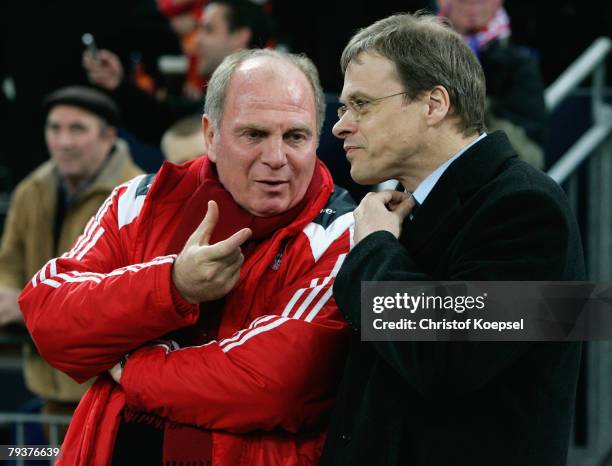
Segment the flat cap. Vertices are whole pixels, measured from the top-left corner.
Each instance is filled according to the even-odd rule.
[[[56,105],[70,105],[82,108],[95,114],[104,120],[110,125],[115,127],[119,125],[120,116],[118,107],[112,99],[105,94],[93,88],[82,86],[69,86],[58,89],[47,95],[43,100],[43,104],[46,114]]]

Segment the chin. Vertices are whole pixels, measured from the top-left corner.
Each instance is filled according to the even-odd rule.
[[[84,177],[84,176],[81,172],[81,171],[74,169],[66,169],[58,168],[58,171],[59,175],[65,178],[76,179]]]
[[[377,178],[372,177],[371,174],[368,175],[351,170],[350,174],[352,179],[358,184],[363,185],[371,185],[376,184],[380,182]]]
[[[272,205],[250,206],[245,208],[252,214],[258,217],[269,217],[280,214],[290,209],[284,205],[274,204],[276,205]]]

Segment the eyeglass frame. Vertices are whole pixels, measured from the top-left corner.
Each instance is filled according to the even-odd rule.
[[[403,92],[401,92],[358,103],[351,101],[347,102],[347,104],[340,105],[337,110],[337,115],[339,120],[343,118],[349,110],[351,112],[355,120],[358,121],[363,114],[363,109],[369,105],[382,100],[390,98],[395,96],[409,94],[408,90]]]

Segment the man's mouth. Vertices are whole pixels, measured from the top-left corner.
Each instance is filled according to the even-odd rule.
[[[286,183],[289,181],[283,180],[256,180],[256,182],[261,183],[268,185],[273,186],[281,185]]]
[[[282,180],[256,180],[256,184],[262,191],[267,192],[273,194],[279,194],[285,191],[286,186],[288,185],[288,181]]]
[[[345,153],[347,158],[355,151],[361,148],[357,146],[345,145],[347,146],[344,146]]]

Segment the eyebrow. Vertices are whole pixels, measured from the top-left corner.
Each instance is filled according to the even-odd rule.
[[[358,90],[353,92],[345,99],[341,96],[339,98],[340,103],[345,104],[346,104],[347,99],[349,101],[358,98],[363,98],[372,100],[374,97],[367,94],[362,91]]]
[[[270,132],[267,129],[256,124],[246,124],[238,126],[233,130],[234,134],[238,134],[243,132],[247,130],[252,130],[266,133]]]
[[[72,129],[77,128],[85,128],[89,127],[85,124],[81,122],[70,122],[72,123],[68,123],[67,127]],[[47,120],[45,123],[45,127],[49,128],[52,127],[61,127],[62,125],[61,123],[53,120]]]
[[[267,134],[270,132],[267,128],[260,126],[256,124],[244,124],[246,125],[241,125],[235,128],[234,133],[237,134],[241,133],[246,130],[252,130],[261,132]],[[313,134],[312,130],[308,126],[299,124],[294,126],[293,126],[286,130],[283,134],[294,132],[303,132],[309,135]]]
[[[313,133],[309,127],[304,125],[297,125],[287,130],[284,134],[290,133],[293,132],[302,132],[307,134],[308,135],[312,135]]]

